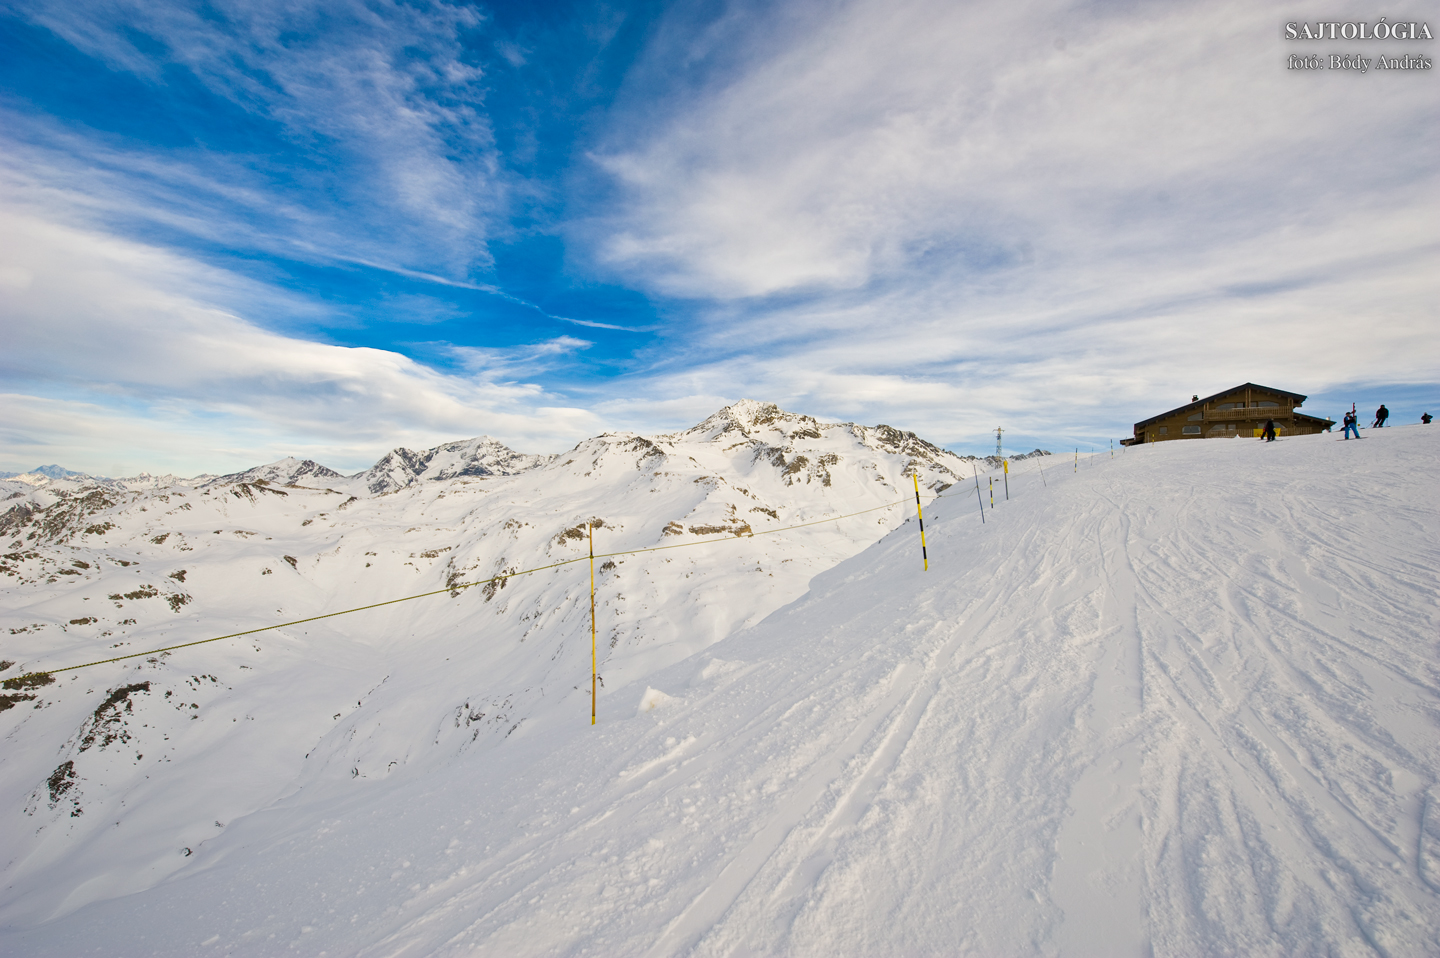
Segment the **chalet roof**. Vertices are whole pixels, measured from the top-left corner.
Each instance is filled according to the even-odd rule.
[[[1198,410],[1207,403],[1249,388],[1290,397],[1294,399],[1296,407],[1304,403],[1306,396],[1277,388],[1248,382],[1243,384],[1223,390],[1217,393],[1186,404],[1135,423],[1135,428],[1139,429],[1160,419],[1191,410]]]

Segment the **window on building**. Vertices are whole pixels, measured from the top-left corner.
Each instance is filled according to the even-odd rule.
[[[1197,435],[1201,434],[1201,427],[1197,425],[1195,426],[1187,425],[1182,428],[1182,433],[1186,435]]]
[[[1188,421],[1201,421],[1203,417],[1202,413],[1198,412],[1188,417]]]
[[[1278,407],[1279,403],[1272,401],[1259,401],[1256,405],[1262,408],[1271,408]]]
[[[1159,427],[1158,432],[1160,435],[1164,435],[1168,434],[1168,427]]]

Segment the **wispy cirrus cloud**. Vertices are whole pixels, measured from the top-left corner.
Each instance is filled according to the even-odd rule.
[[[1251,378],[1304,390],[1361,378],[1440,379],[1440,353],[1429,343],[1440,280],[1426,265],[1440,249],[1440,226],[1428,213],[1440,198],[1440,175],[1416,150],[1416,136],[1433,145],[1438,101],[1433,85],[1416,75],[1300,74],[1286,70],[1281,26],[1310,12],[1302,3],[1262,6],[1212,1],[1157,4],[1024,3],[993,5],[859,0],[795,16],[795,7],[725,23],[735,44],[763,33],[762,54],[624,122],[594,156],[616,183],[621,199],[589,232],[598,262],[639,285],[699,304],[700,327],[655,374],[653,396],[762,394],[822,413],[907,421],[952,441],[972,441],[1001,420],[1033,433],[1120,434],[1142,409]],[[1387,316],[1358,336],[1357,316]],[[623,416],[626,401],[603,408]]]
[[[1280,22],[1306,8],[1296,3],[1268,9],[1210,0],[1110,10],[1090,4],[1020,3],[996,7],[914,0],[899,4],[858,0],[821,12],[794,28],[793,42],[674,109],[656,111],[670,119],[596,154],[624,190],[596,241],[604,261],[668,292],[697,297],[754,297],[805,289],[851,289],[892,277],[990,275],[1063,255],[1074,261],[1129,255],[1169,256],[1267,230],[1290,229],[1302,215],[1307,226],[1431,178],[1432,168],[1398,147],[1436,107],[1433,91],[1402,76],[1380,91],[1349,76],[1295,76],[1285,71]],[[1361,157],[1339,147],[1341,143],[1372,145]],[[766,31],[763,19],[742,29]]]
[[[18,126],[32,150],[48,151],[32,171],[86,170],[74,189],[95,193],[97,206],[136,215],[150,214],[203,236],[240,226],[239,241],[293,255],[356,260],[462,275],[474,264],[488,264],[487,237],[505,224],[506,186],[483,105],[483,74],[465,55],[463,37],[484,24],[475,7],[436,2],[218,3],[204,5],[129,2],[65,5],[36,2],[11,4],[11,12],[49,30],[118,73],[135,76],[154,91],[200,83],[226,112],[248,118],[241,141],[199,121],[183,126],[189,142],[119,144],[33,119]]]

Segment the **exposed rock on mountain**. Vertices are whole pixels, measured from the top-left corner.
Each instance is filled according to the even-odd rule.
[[[743,446],[749,450],[752,461],[766,460],[782,472],[784,484],[818,482],[827,486],[833,482],[832,471],[843,462],[854,459],[861,450],[905,458],[904,475],[924,465],[938,474],[929,487],[939,491],[960,479],[960,467],[974,458],[954,454],[907,432],[885,425],[869,427],[851,423],[821,423],[812,417],[785,412],[772,403],[743,400],[721,410],[690,430],[659,438],[663,442],[702,442],[722,446],[727,452]]]
[[[395,491],[422,480],[441,480],[462,477],[498,477],[515,475],[544,465],[557,458],[552,455],[530,455],[519,453],[490,437],[483,436],[472,439],[447,443],[424,451],[396,448],[369,469],[350,478],[361,481],[368,492],[377,495]]]

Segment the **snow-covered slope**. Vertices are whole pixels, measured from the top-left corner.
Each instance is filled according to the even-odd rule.
[[[651,562],[620,555],[597,563],[603,683],[614,686],[686,657],[801,595],[810,577],[869,545],[903,519],[903,508],[883,506],[913,496],[910,469],[932,490],[954,482],[969,463],[896,429],[818,424],[763,403],[739,403],[688,432],[668,436],[604,435],[516,476],[434,479],[374,497],[349,494],[339,480],[283,486],[264,478],[149,490],[84,488],[0,517],[0,541],[6,543],[4,675],[121,655],[439,589],[438,597],[60,676],[56,685],[12,690],[16,706],[1,716],[0,811],[25,823],[0,839],[4,920],[28,921],[64,913],[94,899],[147,887],[175,870],[233,819],[258,811],[295,788],[372,779],[490,749],[520,731],[583,708],[589,685],[588,570],[580,563],[466,590],[460,585],[584,556],[585,523],[595,521],[601,553],[722,539],[720,546],[657,553]],[[755,537],[751,534],[868,509],[839,523]],[[451,464],[475,461],[479,444],[456,443]]]
[[[49,811],[46,792],[8,842],[2,950],[7,954],[772,954],[1431,954],[1440,949],[1440,513],[1433,496],[1440,432],[1420,426],[1368,432],[1360,443],[1323,435],[1278,441],[1170,443],[1072,463],[1025,462],[982,525],[973,482],[926,506],[931,571],[922,573],[913,518],[816,576],[796,599],[736,633],[737,618],[790,563],[843,553],[874,515],[789,533],[628,557],[601,576],[603,672],[599,725],[588,725],[588,597],[581,565],[516,579],[486,600],[472,589],[430,611],[400,605],[342,629],[335,621],[178,652],[163,662],[104,667],[35,691],[45,708],[6,712],[5,783],[72,755],[79,777],[126,773],[76,819]],[[274,572],[276,614],[290,615],[351,578],[367,535],[386,573],[435,583],[449,555],[380,558],[384,539],[432,543],[448,521],[455,573],[482,575],[530,542],[556,560],[580,549],[563,531],[605,499],[604,536],[626,545],[685,539],[694,524],[736,519],[752,498],[789,522],[816,514],[805,494],[827,490],[860,508],[875,479],[859,446],[919,444],[860,430],[766,424],[748,415],[664,439],[604,436],[521,478],[397,492],[403,511],[342,526],[337,504],[316,498],[306,515],[325,514],[324,548]],[[229,595],[282,540],[250,537],[239,555],[226,528],[212,554]],[[218,795],[208,785],[230,767],[287,781],[281,794]],[[256,527],[300,502],[230,490],[223,505]],[[520,532],[468,519],[486,495],[526,511]],[[118,722],[94,718],[107,694],[146,681]],[[79,654],[87,645],[52,629],[26,656]],[[81,751],[90,733],[132,738]],[[844,447],[826,467],[830,486],[808,464]],[[168,568],[158,553],[140,558],[148,576]],[[61,747],[41,725],[73,734]],[[663,536],[668,516],[686,531]]]

